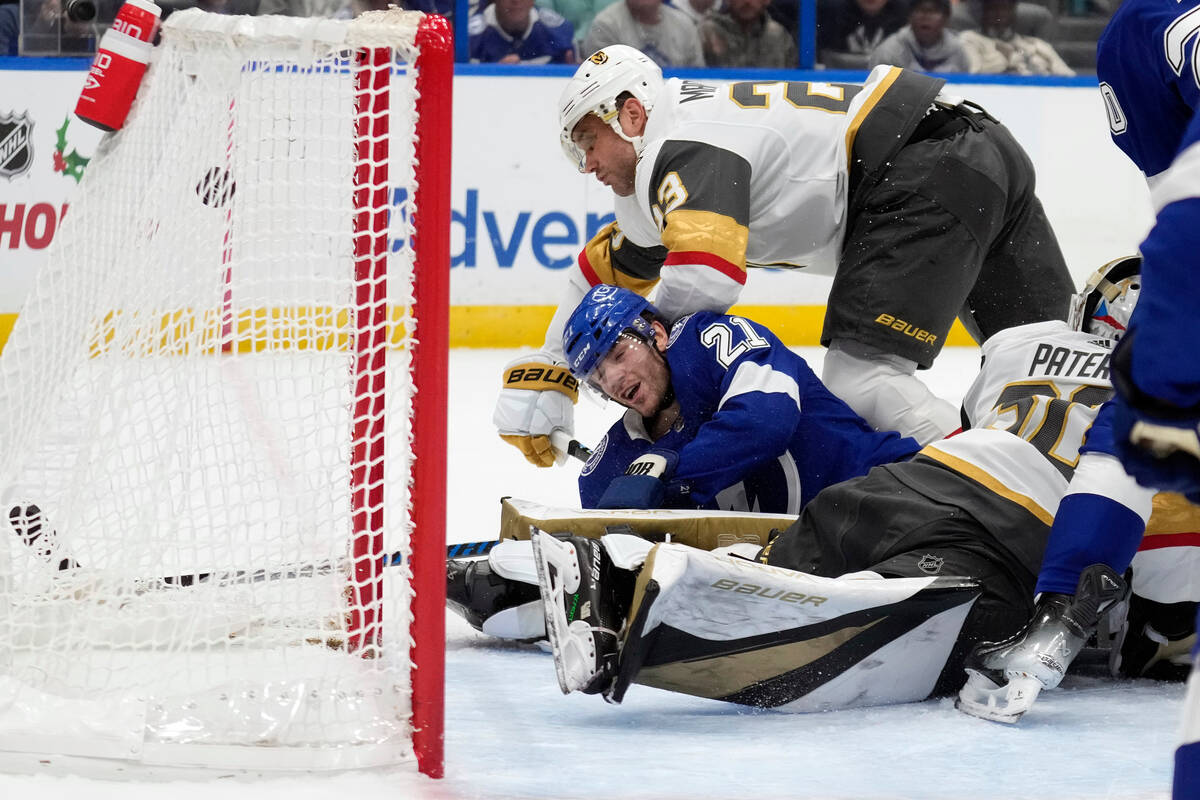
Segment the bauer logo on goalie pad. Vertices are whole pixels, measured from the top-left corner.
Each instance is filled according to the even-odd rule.
[[[14,114],[0,115],[0,175],[10,180],[28,171],[32,164],[32,146],[31,131],[33,126],[27,112],[19,116]]]

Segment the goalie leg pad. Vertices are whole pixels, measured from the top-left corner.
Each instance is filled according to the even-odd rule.
[[[599,540],[576,536],[558,538],[536,530],[531,535],[536,561],[546,627],[560,687],[563,692],[607,693],[616,674],[619,631],[624,622],[622,577]]]
[[[611,694],[618,702],[632,683],[748,705],[794,711],[809,711],[915,701],[930,695],[979,589],[975,581],[954,577],[851,579],[825,578],[674,544],[660,544],[651,552],[638,578],[629,615],[631,622],[622,646],[620,671]]]

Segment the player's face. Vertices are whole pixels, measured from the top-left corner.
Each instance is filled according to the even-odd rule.
[[[619,196],[630,196],[634,194],[637,157],[633,145],[619,136],[610,126],[594,115],[588,114],[576,125],[572,133],[572,139],[585,155],[584,172],[595,175],[600,182],[609,187]]]
[[[664,357],[641,339],[623,336],[598,365],[591,379],[606,395],[626,407],[635,410],[644,417],[653,416],[660,408],[670,384],[670,372]],[[662,330],[660,347],[664,345],[666,338],[665,329],[655,324],[656,333]]]

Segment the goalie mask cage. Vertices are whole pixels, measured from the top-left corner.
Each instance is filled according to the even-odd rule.
[[[421,771],[436,777],[442,772],[449,185],[452,36],[444,18],[394,10],[367,13],[353,21],[213,15],[190,9],[170,16],[127,126],[101,143],[0,361],[0,749],[173,766],[248,769],[341,769],[416,760]]]

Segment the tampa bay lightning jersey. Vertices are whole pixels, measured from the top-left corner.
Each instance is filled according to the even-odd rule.
[[[582,507],[594,507],[612,479],[624,473],[630,462],[654,447],[675,450],[680,457],[667,494],[674,506],[796,514],[823,487],[866,473],[872,466],[908,458],[920,448],[913,439],[891,432],[876,432],[820,382],[808,365],[764,327],[741,317],[699,311],[680,320],[672,327],[666,354],[680,415],[672,430],[651,443],[640,416],[631,410],[608,431],[581,472],[579,484]]]
[[[1130,327],[1140,341],[1153,341],[1151,346],[1134,348],[1133,379],[1143,391],[1183,408],[1200,402],[1200,360],[1195,357],[1195,342],[1200,334],[1196,311],[1200,301],[1200,282],[1195,274],[1195,255],[1200,249],[1200,104],[1200,64],[1195,57],[1200,40],[1200,4],[1195,0],[1124,0],[1097,42],[1097,73],[1113,140],[1146,176],[1158,221],[1140,248],[1144,257],[1142,293]]]
[[[1179,153],[1196,140],[1195,112],[1200,106],[1200,77],[1197,73],[1194,51],[1200,30],[1200,4],[1175,0],[1126,0],[1118,9],[1103,32],[1097,44],[1097,73],[1114,141],[1149,179],[1166,171]]]

